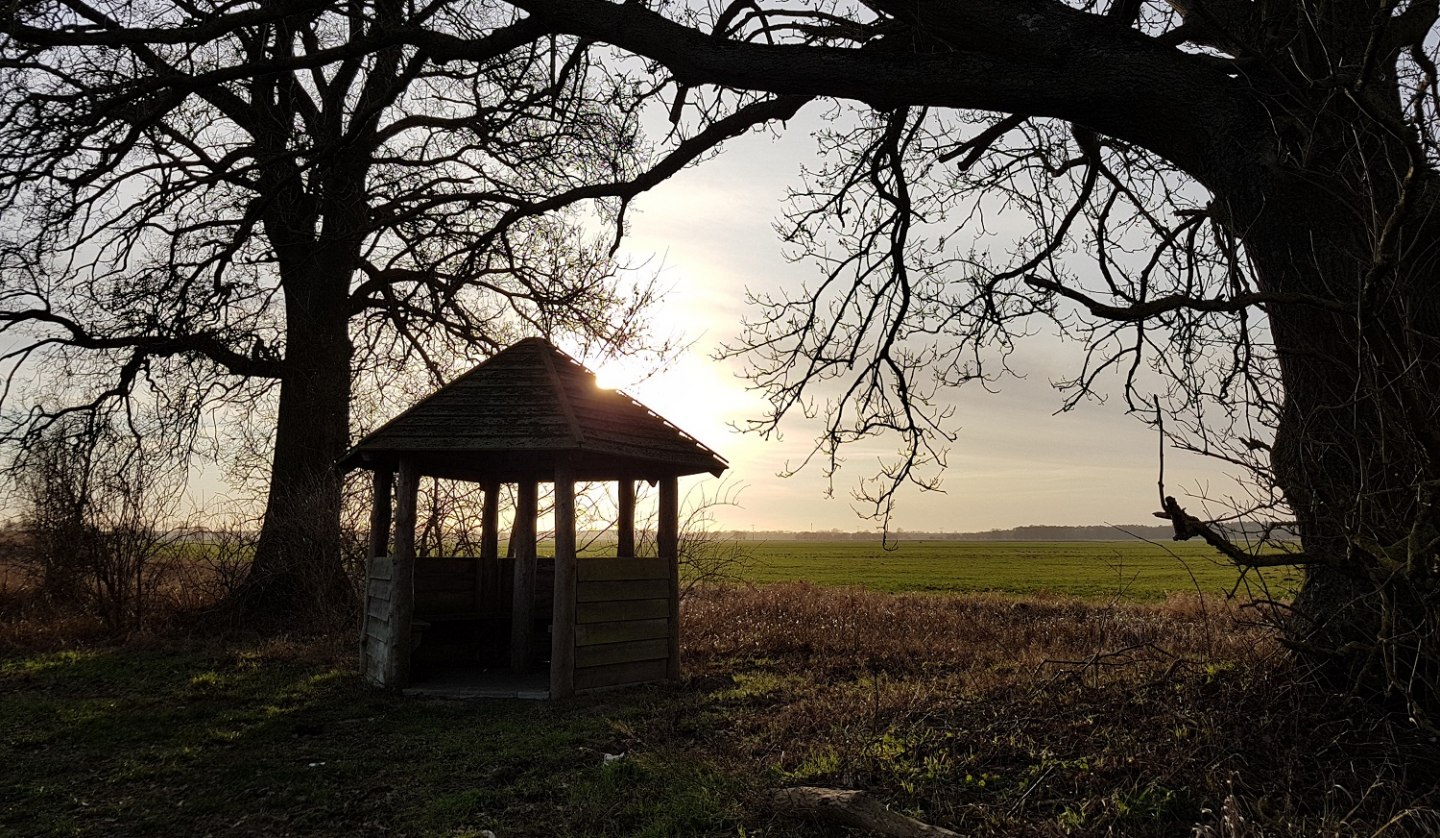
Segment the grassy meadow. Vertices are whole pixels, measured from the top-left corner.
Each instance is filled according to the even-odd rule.
[[[1234,588],[1237,575],[1195,547],[1130,543],[909,542],[893,553],[863,543],[749,542],[744,583],[697,589],[684,603],[682,682],[601,693],[564,702],[417,700],[370,689],[358,678],[354,625],[326,636],[263,638],[214,633],[176,613],[159,629],[121,639],[101,637],[78,616],[50,613],[0,576],[0,836],[412,836],[524,838],[823,838],[861,834],[795,817],[776,803],[775,790],[804,785],[866,790],[892,809],[969,836],[1192,836],[1204,838],[1310,835],[1440,835],[1440,750],[1379,710],[1320,688],[1296,667],[1250,598],[1195,594]]]
[[[1042,595],[1160,600],[1178,592],[1223,595],[1232,591],[1259,598],[1287,595],[1300,578],[1292,570],[1276,569],[1242,575],[1207,546],[1199,542],[1153,543],[1137,540],[1097,542],[901,541],[891,551],[876,543],[841,541],[790,541],[740,542],[750,558],[741,575],[747,581],[760,584],[799,581],[829,586],[853,585],[884,592],[985,592],[1016,596]]]

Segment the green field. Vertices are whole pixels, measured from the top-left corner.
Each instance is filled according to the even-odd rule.
[[[743,577],[756,584],[786,581],[807,581],[823,585],[855,585],[878,591],[991,592],[1009,595],[1049,594],[1093,598],[1123,597],[1144,600],[1160,599],[1177,592],[1225,593],[1235,588],[1240,573],[1203,544],[1189,542],[1159,545],[1136,540],[1107,542],[972,542],[966,541],[902,541],[895,550],[884,550],[878,543],[793,541],[741,542],[752,557]],[[1246,578],[1251,596],[1288,595],[1299,577],[1292,569],[1270,569],[1261,576],[1252,571]]]

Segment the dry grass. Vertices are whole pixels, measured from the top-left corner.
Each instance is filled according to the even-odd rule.
[[[148,633],[31,673],[26,660],[56,661],[99,640],[100,623],[37,600],[15,576],[0,576],[0,654],[18,674],[0,685],[22,739],[44,733],[48,774],[33,782],[33,802],[11,812],[35,834],[109,834],[103,828],[58,821],[47,833],[34,819],[74,770],[77,784],[93,770],[110,779],[95,787],[110,815],[173,821],[170,799],[222,799],[190,762],[166,763],[164,794],[141,794],[129,780],[122,732],[140,731],[131,751],[150,741],[249,777],[287,766],[296,741],[364,777],[391,772],[408,794],[365,803],[364,820],[400,834],[456,835],[481,825],[514,835],[722,835],[831,836],[835,830],[786,820],[770,807],[770,791],[791,784],[868,789],[899,809],[970,835],[1266,836],[1440,834],[1440,744],[1419,738],[1408,725],[1340,695],[1318,693],[1250,609],[1185,595],[1157,604],[955,595],[899,595],[797,584],[699,590],[686,601],[684,685],[602,695],[542,709],[546,723],[536,727],[534,706],[451,707],[386,698],[361,686],[353,673],[353,634],[337,634],[330,642],[278,640],[231,654],[227,640],[179,641],[189,603],[176,598]],[[278,786],[298,801],[285,812],[297,834],[326,834],[327,818],[355,818],[353,787],[296,769]],[[292,709],[305,719],[243,741],[216,740],[212,731],[254,715],[257,732],[270,730],[277,693],[310,690]],[[105,738],[59,721],[80,708],[131,706]],[[629,752],[622,771],[599,772],[588,761],[596,750]],[[378,736],[408,755],[402,766],[373,748]],[[478,743],[457,757],[451,743],[462,729]],[[231,685],[197,704],[195,683]],[[214,818],[232,818],[248,804],[220,801]],[[356,729],[357,717],[387,720],[381,727]],[[600,735],[616,740],[575,750]],[[114,703],[127,690],[144,701]]]
[[[713,744],[736,760],[776,773],[780,782],[863,788],[883,794],[893,804],[970,835],[1171,835],[1192,831],[1205,835],[1379,834],[1430,835],[1440,831],[1440,798],[1434,787],[1440,748],[1340,696],[1317,694],[1292,666],[1270,631],[1233,606],[1175,597],[1161,605],[886,594],[786,585],[709,592],[690,601],[686,630],[687,664],[718,700],[710,711],[726,718]]]
[[[243,579],[248,566],[248,547],[177,545],[151,560],[144,569],[142,590],[133,605],[135,619],[122,628],[107,626],[101,615],[99,592],[88,583],[74,600],[56,601],[46,596],[38,587],[38,572],[14,543],[0,545],[0,653],[48,651],[72,647],[78,644],[115,643],[186,635],[249,634],[215,609]],[[355,625],[357,614],[339,614],[317,628],[312,626],[306,633],[314,636],[332,630],[347,632]]]
[[[98,616],[73,607],[64,607],[46,600],[37,594],[24,571],[14,564],[0,560],[0,654],[58,649],[77,643],[92,642],[107,634],[103,622]]]
[[[686,631],[686,650],[706,658],[749,654],[805,660],[814,665],[897,673],[953,668],[968,688],[1049,662],[1088,660],[1092,655],[1132,649],[1121,657],[1134,664],[1144,659],[1167,667],[1179,658],[1262,658],[1280,652],[1270,630],[1229,602],[1205,602],[1188,595],[1175,595],[1162,604],[1114,603],[1107,605],[1073,599],[1050,597],[1015,598],[974,595],[880,594],[856,588],[835,589],[796,583],[709,591],[688,603]],[[1096,660],[1094,669],[1101,673],[1116,661]]]

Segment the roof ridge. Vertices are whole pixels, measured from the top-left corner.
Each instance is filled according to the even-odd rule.
[[[586,369],[545,339],[536,337],[532,339],[540,344],[542,358],[556,393],[558,402],[569,426],[571,434],[578,448],[584,447],[586,438],[571,403],[570,398],[555,362],[555,355],[561,355],[569,362],[582,370]]]

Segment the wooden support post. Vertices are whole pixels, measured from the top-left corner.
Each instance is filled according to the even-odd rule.
[[[565,698],[574,694],[576,604],[577,577],[575,497],[573,473],[567,466],[557,468],[554,485],[555,563],[555,580],[553,597],[550,693],[552,698]]]
[[[536,521],[538,501],[538,484],[531,479],[517,484],[515,517],[511,538],[511,553],[515,559],[513,594],[512,598],[511,665],[513,672],[523,672],[528,669],[533,625],[533,606],[536,583]]]
[[[491,480],[483,483],[484,497],[482,511],[481,557],[488,559],[498,559],[499,502],[500,482]]]
[[[660,479],[657,536],[657,546],[660,559],[669,563],[669,615],[667,679],[678,680],[681,676],[680,645],[679,542],[679,520],[678,479],[674,476],[667,476]]]
[[[394,545],[394,574],[392,594],[392,617],[393,643],[390,669],[386,672],[386,686],[403,688],[409,680],[412,645],[412,629],[414,597],[415,532],[417,520],[417,500],[419,485],[419,475],[414,456],[402,455],[399,460],[399,471],[396,483],[396,499]]]
[[[624,478],[618,481],[617,549],[616,554],[618,558],[633,558],[635,554],[635,480]]]
[[[388,557],[392,517],[392,495],[394,479],[393,471],[383,467],[375,470],[372,475],[373,496],[370,523],[369,548],[369,557]]]
[[[380,586],[381,580],[371,580],[371,568],[376,560],[388,560],[388,554],[392,516],[393,472],[383,466],[372,473],[372,503],[366,576],[362,605],[364,612],[361,634],[360,657],[361,672],[369,680],[374,672],[385,672],[386,664],[382,663],[377,668],[370,657],[388,655],[383,640],[372,642],[372,636],[383,638],[389,630],[380,626],[381,615],[371,615],[371,596],[372,586]],[[387,607],[383,614],[384,619],[388,620],[390,615]],[[393,579],[386,584],[393,585]]]
[[[484,612],[503,601],[499,589],[500,574],[498,556],[499,501],[500,485],[497,481],[487,480],[481,485],[484,493],[482,512],[482,528],[479,560],[476,575],[475,606],[478,611]]]

